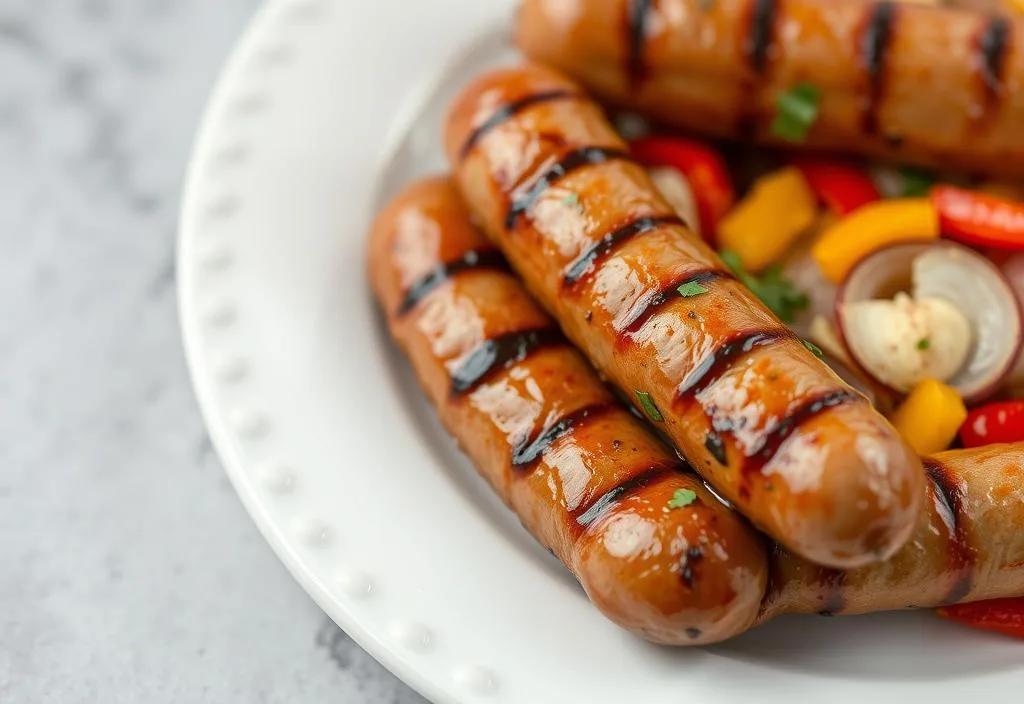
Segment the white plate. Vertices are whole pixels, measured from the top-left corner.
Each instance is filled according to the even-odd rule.
[[[947,625],[927,613],[872,616],[854,619],[786,618],[729,643],[708,649],[664,650],[640,642],[602,619],[562,568],[531,540],[455,449],[425,405],[406,366],[384,338],[363,274],[364,237],[375,208],[398,188],[426,170],[440,169],[439,116],[454,90],[484,65],[511,58],[504,39],[511,18],[512,0],[351,1],[281,0],[267,5],[237,49],[211,102],[193,161],[184,205],[179,255],[180,303],[186,348],[202,410],[232,482],[268,541],[311,596],[366,649],[414,687],[438,703],[501,702],[522,704],[715,702],[719,704],[805,700],[883,704],[908,699],[960,703],[982,692],[998,701],[1018,700],[1024,669],[1021,645]]]

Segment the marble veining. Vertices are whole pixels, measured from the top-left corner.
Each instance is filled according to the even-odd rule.
[[[0,0],[0,301],[0,468],[0,702],[345,702],[349,704],[412,704],[424,701],[379,666],[315,606],[272,554],[226,481],[200,420],[183,362],[175,303],[174,239],[182,176],[203,104],[232,41],[259,5],[259,0]],[[283,501],[294,488],[288,467],[269,464],[267,480]],[[338,575],[350,595],[369,599],[376,590],[368,576]],[[428,648],[433,637],[417,624],[399,624],[396,631],[414,648]],[[241,360],[221,359],[218,376],[228,385],[251,373]],[[452,676],[474,690],[491,687],[490,673],[461,669]],[[227,191],[208,203],[209,218],[225,217],[240,205]],[[250,116],[266,108],[265,96],[255,92],[242,96],[232,108]],[[241,143],[220,153],[217,168],[232,169],[250,156]],[[230,254],[213,247],[202,254],[211,273],[230,269]],[[230,300],[209,311],[212,326],[230,326],[236,319]],[[260,60],[271,67],[288,63],[288,49],[272,47]],[[295,22],[316,14],[316,3],[295,2]],[[238,420],[256,439],[269,429],[245,415]],[[332,536],[312,526],[309,538],[329,550]]]

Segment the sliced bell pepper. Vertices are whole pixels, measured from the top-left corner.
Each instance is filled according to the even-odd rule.
[[[970,627],[994,632],[1018,638],[1024,638],[1024,598],[1007,598],[948,606],[937,609],[937,614],[944,618]]]
[[[990,403],[972,410],[960,429],[959,434],[964,446],[969,448],[1001,443],[1024,442],[1024,400],[1009,401]]]
[[[900,198],[881,201],[865,205],[843,218],[824,232],[812,249],[812,254],[826,276],[835,283],[841,283],[856,263],[868,254],[885,246],[902,242],[925,241],[939,238],[939,229],[936,211],[928,198]]]
[[[967,411],[958,391],[934,379],[925,379],[917,384],[902,405],[897,409],[892,418],[892,424],[914,450],[920,455],[926,455],[947,450],[967,416]]]
[[[860,169],[842,162],[822,160],[799,159],[793,163],[801,172],[811,189],[825,206],[838,215],[843,216],[867,204],[881,199],[878,189],[870,177]]]
[[[761,177],[754,184],[749,194],[719,222],[718,243],[722,249],[735,252],[740,258],[744,270],[758,272],[779,260],[795,241],[811,227],[818,213],[815,197],[798,169],[787,167]]]
[[[1002,5],[1007,9],[1012,12],[1024,14],[1024,0],[1003,0]]]
[[[1024,204],[948,185],[939,185],[931,190],[931,199],[938,213],[940,229],[944,236],[970,245],[1013,250],[1024,250]]]
[[[718,223],[732,207],[735,201],[735,191],[724,159],[713,149],[699,142],[678,137],[650,136],[631,142],[630,147],[634,156],[644,165],[650,167],[671,167],[677,169],[685,176],[693,191],[697,203],[702,237],[710,244],[714,245]]]

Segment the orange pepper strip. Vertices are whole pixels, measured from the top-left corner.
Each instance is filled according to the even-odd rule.
[[[826,276],[835,283],[841,283],[856,263],[869,254],[888,245],[906,242],[935,240],[939,237],[939,226],[937,212],[928,198],[906,198],[881,201],[864,205],[843,218],[823,233],[812,249],[812,254]]]

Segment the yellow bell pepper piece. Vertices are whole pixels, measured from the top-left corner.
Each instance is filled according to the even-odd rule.
[[[840,284],[856,263],[869,254],[885,246],[898,243],[933,240],[939,238],[939,226],[937,212],[928,198],[905,198],[875,202],[862,206],[824,232],[812,249],[812,254],[825,275],[835,283]]]
[[[753,272],[761,271],[781,258],[784,253],[814,222],[817,212],[816,198],[799,170],[793,167],[787,167],[757,179],[750,193],[723,218],[718,225],[717,237],[720,249],[734,251],[739,255],[744,269]]]
[[[891,419],[894,426],[917,453],[921,455],[926,455],[946,450],[955,438],[960,427],[966,419],[968,414],[962,399],[956,390],[934,379],[925,379],[917,384],[905,401],[897,410]]]

